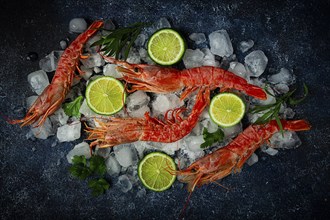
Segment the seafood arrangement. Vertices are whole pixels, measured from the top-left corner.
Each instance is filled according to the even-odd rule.
[[[262,83],[254,81],[234,72],[235,66],[229,70],[216,65],[209,65],[187,68],[181,70],[177,68],[161,66],[147,60],[143,64],[121,60],[103,53],[98,50],[95,56],[99,56],[105,62],[115,66],[114,72],[120,76],[116,77],[123,82],[128,93],[141,92],[152,94],[176,94],[179,101],[192,103],[190,110],[186,104],[169,109],[162,114],[157,115],[151,114],[150,109],[137,116],[130,116],[125,109],[114,115],[110,116],[84,115],[85,128],[84,130],[87,134],[87,140],[91,149],[108,149],[107,158],[112,148],[129,143],[148,142],[151,146],[154,142],[165,143],[177,143],[180,150],[180,141],[194,132],[201,136],[201,130],[197,128],[202,116],[207,110],[213,93],[220,88],[218,93],[229,92],[237,93],[248,100],[253,99],[255,103],[267,102],[275,96],[264,89]],[[270,117],[267,123],[249,125],[243,132],[235,134],[231,137],[227,138],[227,142],[221,146],[216,141],[204,157],[202,153],[196,160],[182,168],[179,164],[181,158],[175,158],[180,170],[171,170],[172,175],[177,175],[179,181],[186,183],[189,192],[202,185],[215,182],[231,174],[239,171],[256,150],[269,141],[272,136],[287,131],[305,131],[311,128],[310,124],[304,120],[291,120],[279,119],[277,115],[274,119]],[[24,126],[30,125],[34,127],[42,127],[47,118],[60,109],[62,104],[66,99],[73,85],[74,78],[80,79],[86,75],[87,69],[79,67],[81,61],[88,59],[94,55],[88,54],[84,56],[85,44],[95,36],[104,25],[104,21],[95,21],[87,30],[79,35],[65,50],[59,60],[53,80],[43,91],[30,108],[23,119],[9,121],[9,123]],[[79,76],[74,73],[79,72]],[[91,80],[89,75],[87,80]]]

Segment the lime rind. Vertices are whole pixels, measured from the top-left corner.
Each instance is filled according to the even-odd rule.
[[[126,100],[126,96],[125,89],[122,83],[118,80],[112,77],[108,76],[102,76],[94,80],[89,83],[86,89],[85,95],[87,104],[91,110],[98,114],[103,115],[112,115],[120,111],[124,106],[125,100]],[[99,86],[99,82],[102,80],[106,80],[114,82],[117,87],[121,88],[117,91],[121,90],[120,94],[117,93],[117,94],[121,96],[119,100],[119,98],[112,97],[105,99],[107,98],[101,98],[98,96],[102,95],[107,92],[110,92],[112,89],[105,91],[109,88],[98,87],[99,91],[91,91],[92,86]],[[108,108],[110,107],[107,105],[112,105],[112,110],[111,112],[98,109],[91,103],[91,99],[94,100],[98,100],[97,106],[102,105],[103,105],[103,109]],[[116,106],[121,106],[115,108],[112,104],[116,104]],[[100,90],[104,92],[100,94]],[[119,101],[120,99],[120,103],[118,103]]]
[[[139,178],[144,186],[149,189],[156,192],[161,192],[166,190],[171,187],[174,182],[176,178],[176,176],[171,174],[159,176],[154,172],[156,168],[157,169],[161,168],[164,164],[164,162],[172,168],[170,169],[176,170],[176,166],[174,161],[171,157],[164,153],[160,152],[152,152],[147,155],[139,162],[138,169],[138,174]],[[169,181],[166,186],[160,187],[156,182],[157,178],[161,178],[169,180]],[[143,172],[147,172],[152,175],[143,175]],[[159,159],[156,159],[156,157],[162,158],[161,164],[160,162],[159,164]],[[154,185],[153,187],[151,186]]]
[[[222,127],[229,127],[233,126],[237,124],[241,121],[244,116],[245,112],[245,107],[246,109],[245,103],[239,96],[233,93],[222,93],[212,98],[210,105],[209,112],[210,118],[211,118],[213,122]],[[216,111],[220,112],[218,113],[224,115],[229,114],[222,108],[214,105],[214,103],[219,99],[225,97],[232,99],[232,103],[226,103],[233,106],[237,104],[237,106],[233,108],[232,107],[237,114],[237,119],[226,123],[215,118],[215,114],[212,112]],[[222,99],[226,101],[225,102],[230,100]]]
[[[150,58],[155,62],[161,65],[167,66],[168,65],[172,65],[180,61],[184,55],[186,48],[186,44],[184,40],[178,32],[172,29],[166,28],[165,29],[161,29],[155,32],[150,38],[148,42],[148,53]],[[175,58],[169,61],[163,61],[166,59],[160,60],[159,58],[155,57],[152,51],[152,46],[157,46],[155,45],[156,44],[152,45],[157,39],[162,34],[174,34],[176,40],[178,40],[178,44],[180,48],[179,52],[176,54]],[[164,42],[157,40],[160,41],[157,43],[161,44],[164,44]],[[162,55],[165,56],[165,53]]]

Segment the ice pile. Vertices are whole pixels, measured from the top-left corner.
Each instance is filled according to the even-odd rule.
[[[254,40],[241,41],[237,47],[239,52],[244,53],[250,51],[243,60],[239,60],[234,53],[233,46],[227,30],[216,30],[206,35],[202,33],[192,33],[188,36],[194,43],[194,49],[188,48],[183,57],[183,63],[186,68],[191,68],[205,66],[211,66],[224,68],[245,79],[250,83],[263,87],[267,84],[266,79],[270,84],[268,91],[273,95],[267,95],[267,99],[262,101],[250,98],[247,107],[255,105],[266,105],[275,103],[276,99],[272,96],[289,92],[289,86],[295,83],[296,77],[288,68],[282,68],[274,74],[265,75],[268,59],[264,52],[260,50],[253,50]],[[216,143],[204,150],[200,146],[204,142],[203,129],[207,129],[210,133],[215,132],[220,128],[210,119],[207,108],[201,115],[197,124],[189,135],[173,143],[161,143],[137,141],[137,142],[119,145],[112,148],[96,148],[95,154],[102,156],[106,161],[107,173],[117,178],[116,186],[123,192],[129,192],[137,182],[137,164],[146,154],[155,150],[164,152],[174,157],[176,162],[180,164],[180,168],[185,168],[198,159],[215,150],[224,146],[234,139],[243,129],[242,123],[228,128],[221,128],[225,137],[223,141]],[[113,117],[143,117],[147,111],[153,116],[162,119],[167,111],[187,106],[187,111],[183,113],[183,118],[189,114],[195,102],[196,95],[192,95],[184,102],[179,99],[180,92],[165,94],[153,94],[142,91],[137,91],[128,95],[126,99],[126,111],[122,110]],[[105,62],[98,52],[99,46],[91,47],[91,45],[116,27],[112,22],[107,21],[102,31],[89,39],[84,49],[89,58],[82,59],[80,68],[83,72],[82,76],[87,83],[96,78],[104,75],[121,79],[122,75],[117,69],[117,65]],[[31,130],[34,136],[43,139],[55,134],[59,142],[67,142],[79,139],[81,134],[81,123],[79,118],[66,116],[62,107],[45,121],[44,125]],[[128,55],[127,61],[131,63],[141,63],[154,64],[147,52],[147,39],[157,30],[171,27],[170,22],[165,18],[161,18],[151,26],[146,28],[137,37]],[[55,71],[59,58],[63,51],[54,51],[39,61],[40,70],[29,74],[28,80],[34,92],[39,95],[49,83],[47,72]],[[279,132],[270,139],[270,146],[262,145],[261,150],[271,155],[276,155],[279,148],[295,148],[301,145],[301,141],[295,132],[286,131],[283,135]],[[67,162],[71,163],[74,155],[83,155],[89,158],[90,154],[89,143],[81,142],[74,147],[67,155]],[[86,21],[80,18],[76,18],[71,21],[69,25],[70,32],[80,33],[87,29]],[[82,95],[86,86],[76,82],[65,99],[74,100],[78,95]],[[83,119],[95,117],[101,117],[89,109],[85,99],[79,109]],[[283,104],[280,112],[282,118],[293,118],[295,112]],[[258,161],[258,155],[253,153],[246,163],[251,166]],[[248,113],[249,121],[253,122],[264,113],[252,115]],[[31,105],[38,96],[32,96],[27,99],[27,106]],[[141,197],[147,193],[143,187],[136,196]]]

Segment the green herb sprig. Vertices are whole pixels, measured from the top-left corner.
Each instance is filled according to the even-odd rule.
[[[64,103],[63,105],[63,109],[66,115],[71,116],[73,116],[80,117],[81,115],[79,111],[79,109],[80,109],[83,98],[83,96],[78,96],[76,99],[69,103]]]
[[[104,176],[106,172],[106,167],[104,158],[100,156],[94,155],[91,157],[89,161],[87,161],[86,157],[82,155],[83,156],[74,156],[72,160],[73,165],[69,168],[70,173],[74,176],[82,180],[84,180],[93,175],[97,175],[97,178],[91,179],[88,182],[88,186],[92,191],[93,196],[98,196],[104,194],[106,190],[110,187],[109,183],[104,179]]]
[[[286,103],[290,105],[296,105],[300,103],[307,97],[308,93],[308,88],[306,84],[304,82],[303,86],[304,88],[304,92],[302,97],[297,99],[298,98],[294,98],[291,96],[295,93],[296,89],[294,89],[291,91],[279,97],[276,97],[272,94],[266,90],[267,93],[272,96],[276,98],[276,102],[272,104],[255,106],[254,108],[250,109],[249,113],[253,114],[262,113],[264,114],[256,120],[254,124],[263,124],[267,123],[271,120],[275,119],[279,127],[282,134],[283,134],[283,127],[280,120],[279,113],[282,104]]]
[[[109,34],[106,36],[104,36],[99,40],[93,43],[91,46],[101,46],[101,47],[100,51],[104,51],[104,55],[111,56],[115,55],[115,58],[118,59],[121,52],[124,48],[123,58],[126,60],[128,56],[130,49],[143,27],[148,26],[148,24],[140,22],[139,23],[135,23],[127,27],[119,28],[114,30]]]
[[[217,131],[210,133],[212,132],[208,132],[207,128],[204,128],[203,131],[203,137],[205,142],[201,144],[200,148],[205,148],[209,146],[211,146],[215,143],[223,140],[224,136],[224,133],[219,127]]]

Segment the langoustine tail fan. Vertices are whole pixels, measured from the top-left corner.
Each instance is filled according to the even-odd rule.
[[[36,127],[37,127],[43,124],[49,115],[53,114],[57,109],[59,109],[66,96],[71,88],[74,75],[74,73],[78,67],[79,61],[83,47],[87,40],[96,33],[103,24],[103,21],[98,21],[94,22],[86,31],[78,36],[69,46],[63,53],[59,60],[57,69],[51,83],[46,87],[42,93],[32,105],[28,111],[23,119],[15,120],[10,120],[9,123],[14,124],[20,124],[21,122],[21,127],[32,124],[37,123]]]

